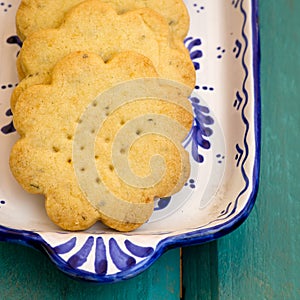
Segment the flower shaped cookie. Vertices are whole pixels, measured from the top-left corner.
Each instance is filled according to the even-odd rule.
[[[184,86],[156,78],[158,74],[149,59],[135,52],[121,52],[105,63],[98,54],[86,52],[74,52],[59,61],[53,70],[49,84],[35,85],[28,88],[20,96],[14,111],[14,124],[21,137],[12,150],[10,160],[12,173],[25,190],[31,193],[44,194],[47,213],[54,223],[66,230],[85,230],[99,220],[110,227],[122,231],[132,230],[144,224],[152,215],[154,197],[163,197],[171,195],[179,191],[189,177],[189,157],[181,144],[191,127],[193,120],[192,110],[188,97],[190,89]]]

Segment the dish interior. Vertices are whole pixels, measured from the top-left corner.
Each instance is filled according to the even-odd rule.
[[[190,101],[194,101],[195,123],[190,135],[184,143],[190,155],[192,169],[190,178],[182,190],[170,199],[155,199],[155,210],[151,219],[139,229],[127,235],[141,235],[162,234],[175,235],[215,226],[234,219],[247,205],[253,189],[253,180],[256,155],[255,106],[252,33],[253,26],[251,1],[244,0],[226,1],[211,0],[202,5],[197,1],[186,1],[191,18],[191,28],[184,44],[190,51],[197,73],[197,83]],[[13,89],[18,82],[15,64],[20,45],[15,35],[14,17],[19,1],[11,1],[11,7],[5,2],[6,11],[0,11],[0,35],[1,39],[0,54],[1,69],[0,76],[0,128],[0,225],[8,228],[36,232],[62,232],[48,218],[45,212],[43,196],[26,194],[11,175],[8,162],[10,151],[18,136],[13,128],[9,100]],[[109,234],[113,232],[98,222],[87,233],[105,233]],[[194,138],[197,134],[202,136],[202,144]],[[192,151],[196,146],[198,157]],[[195,108],[202,108],[201,112]]]

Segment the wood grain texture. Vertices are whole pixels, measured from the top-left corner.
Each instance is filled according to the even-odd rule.
[[[86,300],[93,299],[121,300],[126,299],[154,299],[163,300],[168,299],[175,300],[179,299],[180,291],[179,271],[180,267],[179,262],[179,249],[171,250],[166,253],[146,271],[140,275],[132,279],[120,283],[105,285],[98,285],[75,281],[59,271],[55,267],[46,256],[37,251],[23,246],[4,243],[0,243],[0,299],[11,300],[41,299],[45,300],[60,299],[82,299]]]
[[[300,282],[299,278],[300,262],[300,200],[299,169],[300,163],[299,154],[300,144],[299,140],[300,118],[299,110],[300,106],[300,53],[299,49],[300,41],[300,1],[287,0],[279,0],[272,3],[268,1],[260,1],[261,55],[261,87],[262,109],[262,145],[260,186],[256,204],[247,221],[238,229],[230,235],[208,245],[191,248],[185,248],[183,252],[184,284],[187,296],[185,300],[196,299],[245,299],[300,300]]]
[[[210,243],[200,246],[189,247],[183,248],[183,289],[182,298],[186,300],[207,299],[217,299],[218,291],[217,248],[217,243]]]

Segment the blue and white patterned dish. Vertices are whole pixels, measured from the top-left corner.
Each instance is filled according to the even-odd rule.
[[[160,199],[156,201],[153,215],[149,222],[133,233],[117,233],[99,224],[84,232],[70,233],[59,230],[46,216],[43,197],[26,194],[16,183],[9,170],[8,160],[11,147],[18,138],[12,124],[12,117],[9,105],[10,94],[18,82],[15,65],[16,57],[21,45],[15,33],[15,14],[20,0],[9,0],[0,3],[0,149],[0,240],[16,242],[37,248],[47,253],[52,261],[61,270],[69,275],[85,280],[104,283],[128,279],[140,273],[148,267],[165,251],[171,247],[198,244],[216,239],[230,232],[241,224],[248,216],[254,204],[258,186],[260,145],[259,48],[257,14],[257,0],[186,0],[191,19],[191,28],[185,43],[190,52],[197,74],[197,83],[194,93],[190,99],[193,105],[195,116],[194,125],[184,144],[191,154],[192,168],[191,177],[181,192],[171,198]]]

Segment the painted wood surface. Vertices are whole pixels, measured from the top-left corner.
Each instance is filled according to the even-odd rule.
[[[299,153],[300,145],[298,134],[300,127],[300,75],[300,0],[285,0],[269,1],[260,1],[261,52],[262,131],[262,151],[260,189],[255,207],[247,221],[234,232],[218,241],[201,246],[187,247],[183,249],[183,294],[185,300],[200,299],[288,299],[300,299],[300,258],[300,216]],[[168,251],[151,267],[141,275],[128,281],[112,285],[98,286],[75,281],[68,278],[57,270],[48,259],[38,252],[19,245],[0,243],[0,299],[156,299],[179,299],[180,295],[179,249]]]
[[[274,1],[260,0],[261,55],[261,90],[262,112],[262,146],[260,188],[255,207],[247,221],[233,233],[211,244],[183,249],[185,300],[200,299],[232,299],[259,300],[263,299],[294,300],[300,299],[300,196],[299,171],[300,161],[299,157],[300,101],[300,1],[286,0],[278,0]]]

